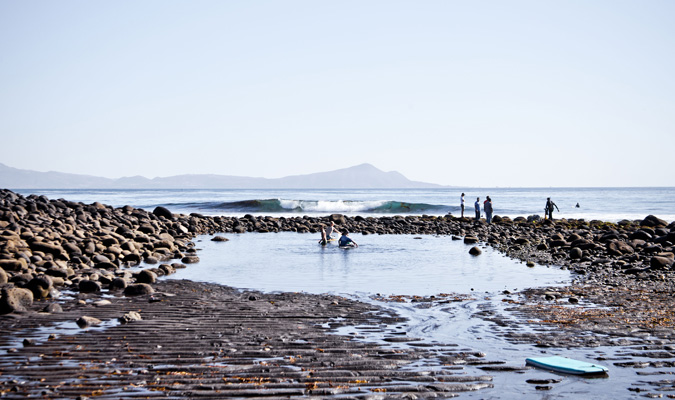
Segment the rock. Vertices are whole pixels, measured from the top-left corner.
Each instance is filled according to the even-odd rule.
[[[464,239],[464,243],[467,244],[474,244],[479,242],[478,238],[474,236],[465,236]]]
[[[134,321],[138,321],[142,320],[141,316],[138,312],[132,311],[127,313],[123,316],[119,318],[119,321],[124,324],[129,323]]]
[[[140,255],[135,253],[131,253],[124,256],[123,261],[129,265],[139,265],[142,259]]]
[[[127,281],[121,278],[115,278],[110,282],[109,286],[109,290],[113,291],[116,290],[122,290],[126,288],[127,286]]]
[[[669,267],[673,264],[673,260],[669,258],[665,257],[655,256],[650,259],[650,267],[653,269],[658,269],[656,270],[664,269]]]
[[[580,248],[576,247],[575,247],[570,250],[569,257],[574,260],[582,258],[583,254],[582,250]]]
[[[189,264],[198,263],[200,260],[198,256],[186,256],[182,258],[181,262],[187,264]]]
[[[634,253],[634,248],[627,243],[622,241],[615,241],[610,243],[607,247],[610,251],[614,252],[615,255],[620,256],[624,254],[630,254]]]
[[[518,237],[517,239],[516,237],[515,243],[519,244],[520,245],[526,245],[530,243],[529,239],[525,237]]]
[[[28,307],[32,306],[33,300],[33,293],[28,289],[9,287],[11,288],[3,288],[0,297],[0,314],[6,314],[16,312],[23,312],[28,311]]]
[[[343,225],[346,224],[346,219],[344,215],[340,214],[333,214],[329,216],[330,221],[334,222],[339,225]]]
[[[168,209],[164,207],[158,206],[153,210],[153,214],[159,217],[163,217],[169,219],[169,220],[173,219],[173,215],[172,214]]]
[[[34,299],[42,299],[46,298],[50,296],[50,291],[53,286],[52,280],[49,276],[45,275],[39,275],[30,281],[29,281],[26,288],[32,291]]]
[[[169,275],[175,273],[175,268],[170,265],[166,264],[162,264],[159,266],[159,270],[162,274],[167,275]]]
[[[0,285],[8,282],[8,278],[6,273],[4,269],[0,268]]]
[[[62,307],[59,304],[55,303],[50,303],[45,307],[43,308],[42,312],[49,313],[62,313],[63,311]]]
[[[85,316],[83,316],[79,318],[76,322],[79,327],[83,329],[86,328],[93,326],[99,325],[103,322],[101,320],[93,317]]]
[[[573,304],[577,304],[579,303],[579,299],[575,297],[570,297],[568,300],[569,303]]]
[[[157,257],[153,256],[148,256],[143,258],[146,264],[151,264],[153,265],[159,263],[159,259]]]
[[[101,284],[97,281],[90,280],[88,279],[84,279],[79,282],[78,286],[78,290],[82,293],[94,293],[101,292],[102,288],[101,289]]]
[[[653,235],[649,233],[644,230],[641,229],[634,232],[634,233],[630,235],[630,239],[635,240],[639,240],[650,241],[653,239]]]
[[[641,226],[654,227],[664,227],[668,226],[668,222],[667,222],[652,215],[648,215],[640,224]]]
[[[150,270],[146,269],[141,271],[136,275],[136,282],[139,283],[144,283],[151,284],[156,283],[157,279],[157,274]]]
[[[143,295],[150,294],[154,293],[154,289],[148,284],[142,283],[138,283],[126,287],[123,294],[130,296]]]
[[[3,269],[5,271],[18,272],[26,268],[28,264],[26,260],[22,258],[18,259],[6,260],[0,260],[0,269]]]
[[[469,250],[469,252],[470,254],[476,256],[482,254],[482,253],[481,249],[475,246]]]
[[[56,259],[70,260],[70,258],[63,248],[61,246],[54,244],[38,241],[33,241],[30,245],[30,247],[33,252],[40,252],[53,255]]]

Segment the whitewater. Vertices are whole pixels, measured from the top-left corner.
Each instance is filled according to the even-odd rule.
[[[467,216],[474,216],[473,203],[479,198],[480,207],[486,196],[491,196],[495,215],[514,217],[536,215],[543,216],[546,199],[550,196],[560,210],[554,214],[554,218],[568,218],[617,222],[623,219],[636,220],[651,214],[668,221],[675,221],[675,187],[662,188],[453,188],[431,189],[257,189],[253,189],[119,190],[80,189],[76,190],[16,190],[23,195],[45,195],[50,198],[60,198],[87,203],[99,202],[117,207],[128,205],[139,208],[152,209],[157,206],[165,206],[175,213],[213,215],[242,216],[246,214],[280,216],[295,216],[302,215],[319,216],[337,213],[348,215],[378,216],[399,214],[406,215],[445,215],[449,213],[455,216],[460,214],[460,195],[465,192]]]

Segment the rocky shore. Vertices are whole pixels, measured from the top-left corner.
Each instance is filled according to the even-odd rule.
[[[559,335],[505,333],[511,342],[528,341],[543,346],[586,346],[595,344],[571,334],[591,331],[609,335],[603,344],[612,345],[611,336],[653,337],[668,341],[674,340],[673,289],[675,225],[651,216],[639,221],[606,222],[493,217],[493,224],[450,216],[347,217],[343,216],[277,218],[248,215],[242,218],[174,214],[162,206],[148,211],[128,206],[117,208],[97,203],[85,204],[39,196],[24,196],[0,189],[0,309],[1,345],[11,356],[0,358],[0,372],[5,379],[0,394],[9,398],[39,395],[46,398],[102,396],[119,397],[120,388],[133,388],[145,397],[218,397],[220,392],[243,397],[347,394],[358,397],[387,392],[391,396],[451,397],[456,392],[490,387],[490,376],[400,370],[398,366],[426,356],[429,349],[413,346],[395,351],[326,333],[330,327],[361,324],[378,327],[394,341],[415,342],[383,327],[395,325],[396,317],[341,298],[304,295],[266,295],[186,282],[157,281],[158,277],[200,261],[192,239],[201,234],[292,231],[318,233],[322,224],[333,222],[355,234],[443,234],[476,246],[487,245],[529,264],[553,265],[572,270],[577,278],[572,288],[534,290],[513,295],[513,311],[540,328],[558,330]],[[471,349],[452,349],[452,344],[440,344],[432,351],[460,364],[491,364]],[[81,327],[92,329],[84,340],[75,334],[41,338],[38,327],[76,320]],[[507,326],[506,318],[488,313],[477,316]],[[37,336],[18,345],[10,340],[29,333]],[[157,266],[133,272],[129,268],[143,263]],[[97,332],[94,327],[107,323],[115,326]],[[64,379],[82,374],[77,384]],[[12,365],[20,365],[21,374],[12,372]],[[662,352],[675,356],[664,343]]]

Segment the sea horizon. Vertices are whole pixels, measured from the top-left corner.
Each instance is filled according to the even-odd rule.
[[[20,189],[14,191],[25,196],[33,194],[85,203],[98,202],[115,207],[130,206],[147,209],[163,206],[175,213],[191,214],[242,216],[246,214],[275,216],[326,215],[337,213],[348,215],[382,216],[399,214],[408,215],[461,215],[460,204],[460,193],[465,193],[465,216],[473,217],[476,198],[480,198],[481,210],[486,196],[491,196],[495,215],[511,217],[544,216],[544,206],[547,198],[551,198],[559,208],[554,213],[554,218],[597,220],[613,222],[642,219],[648,215],[654,215],[667,221],[675,221],[675,187],[642,187],[510,188],[458,187],[454,188],[404,189],[186,189]]]

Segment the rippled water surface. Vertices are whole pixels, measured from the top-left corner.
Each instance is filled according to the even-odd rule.
[[[205,281],[236,287],[266,291],[298,291],[310,293],[408,295],[428,296],[443,293],[495,293],[501,291],[562,284],[570,281],[570,273],[553,267],[539,266],[530,269],[523,263],[507,258],[490,248],[483,248],[483,254],[474,257],[468,253],[470,247],[447,236],[377,235],[350,235],[360,246],[352,249],[342,249],[332,242],[325,247],[318,245],[318,235],[287,233],[248,233],[240,235],[227,235],[228,242],[211,242],[209,237],[200,237],[198,245],[201,262],[179,272],[171,278]]]
[[[505,334],[514,331],[532,331],[525,323],[503,326],[476,315],[487,311],[506,320],[517,320],[508,310],[510,299],[518,297],[502,293],[533,287],[565,285],[571,282],[571,274],[556,267],[536,266],[530,269],[523,263],[509,259],[489,248],[482,248],[484,254],[475,257],[468,254],[469,246],[445,236],[379,235],[352,235],[360,247],[346,250],[331,244],[325,247],[318,245],[316,235],[292,233],[230,234],[228,242],[212,242],[209,235],[197,239],[201,262],[180,271],[169,279],[187,279],[217,283],[244,289],[267,291],[301,291],[311,293],[330,293],[344,295],[391,309],[408,320],[402,326],[408,336],[419,338],[430,345],[448,343],[473,351],[485,352],[487,361],[500,361],[510,366],[523,367],[527,357],[557,355],[593,362],[600,357],[610,369],[609,377],[597,379],[561,375],[537,369],[529,369],[522,372],[485,372],[478,366],[466,366],[464,372],[469,375],[492,375],[496,388],[459,394],[461,398],[484,399],[557,399],[586,398],[600,399],[641,398],[641,393],[628,391],[628,387],[659,379],[664,370],[642,369],[642,373],[656,372],[655,376],[637,376],[635,369],[615,367],[612,360],[634,360],[627,347],[565,348],[539,348],[534,344],[514,344],[505,339]],[[458,302],[412,302],[408,296],[404,302],[385,302],[374,299],[395,295],[431,296],[444,293],[460,294],[463,300]],[[359,336],[368,341],[381,342],[382,335],[379,331],[360,327],[347,327],[336,333]],[[408,367],[430,370],[447,368],[437,359],[423,359]],[[548,390],[540,391],[527,380],[560,380]],[[406,346],[406,344],[389,344],[382,342],[383,346]]]

